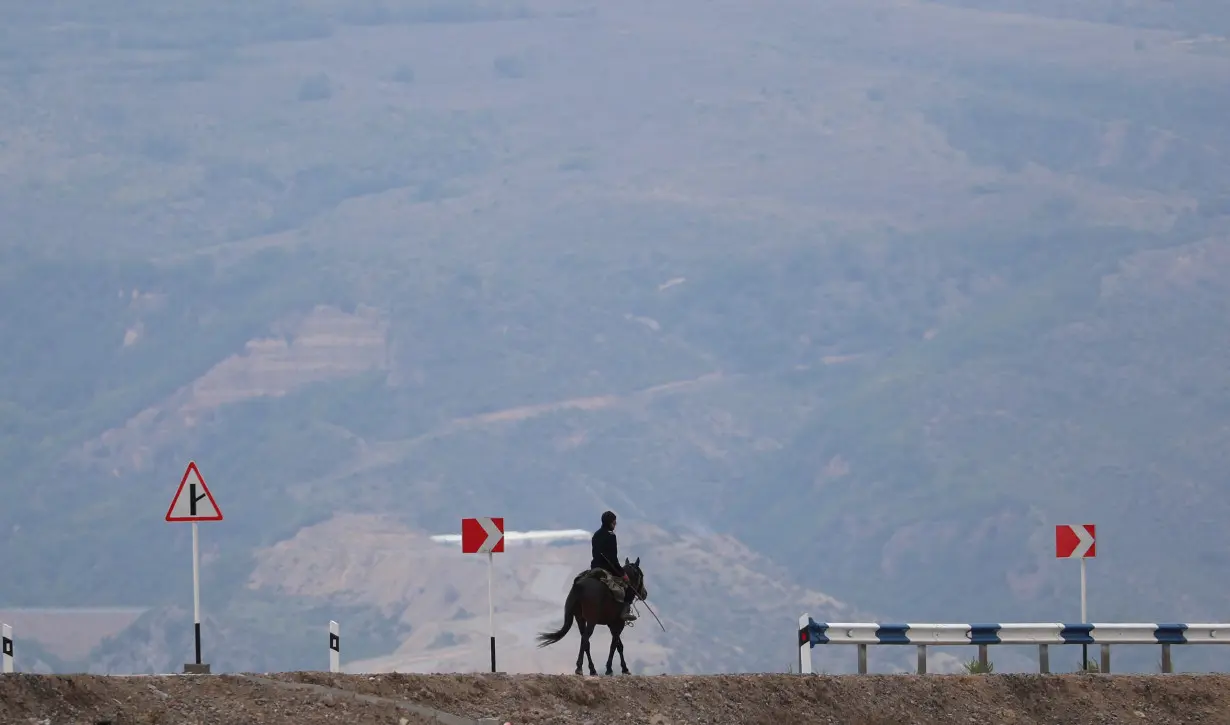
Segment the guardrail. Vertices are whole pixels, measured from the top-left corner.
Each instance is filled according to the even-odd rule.
[[[1157,644],[1162,648],[1162,673],[1173,673],[1171,646],[1193,644],[1230,644],[1230,623],[1093,623],[1081,624],[1059,623],[909,623],[897,624],[875,623],[817,623],[805,613],[799,617],[798,637],[800,674],[812,674],[811,649],[818,645],[856,645],[858,649],[858,673],[867,673],[867,645],[914,645],[918,648],[917,673],[926,674],[926,646],[977,645],[979,664],[987,666],[987,649],[989,645],[1037,645],[1039,649],[1039,673],[1049,673],[1049,645],[1101,645],[1099,672],[1110,672],[1110,648],[1112,644]]]

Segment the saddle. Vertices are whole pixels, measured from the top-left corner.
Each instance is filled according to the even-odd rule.
[[[595,568],[581,571],[574,579],[574,585],[586,578],[593,578],[598,579],[603,582],[612,593],[618,601],[622,601],[625,595],[625,584],[621,579],[616,577],[607,570],[599,568]]]

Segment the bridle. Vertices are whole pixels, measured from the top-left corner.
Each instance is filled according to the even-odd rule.
[[[637,599],[644,604],[647,609],[657,622],[664,633],[666,632],[665,628],[656,614],[648,604],[647,598],[642,597],[639,590],[644,590],[644,574],[638,565],[634,565],[638,574],[639,584],[636,588],[634,599],[632,606],[635,608]]]

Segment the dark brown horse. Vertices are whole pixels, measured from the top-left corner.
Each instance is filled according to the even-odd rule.
[[[612,665],[615,652],[618,650],[622,674],[631,674],[624,659],[624,651],[621,635],[626,623],[621,616],[622,604],[602,580],[592,577],[584,577],[573,584],[567,596],[565,606],[565,621],[563,627],[556,632],[538,634],[539,648],[553,644],[563,639],[570,630],[575,618],[581,637],[581,642],[574,674],[581,675],[583,660],[588,659],[589,675],[597,675],[590,651],[590,640],[596,625],[607,625],[611,632],[612,642],[606,665],[605,675],[613,675]],[[623,567],[629,578],[629,582],[638,599],[648,599],[639,557],[634,563],[626,559]]]

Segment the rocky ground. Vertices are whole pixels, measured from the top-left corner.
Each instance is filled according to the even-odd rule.
[[[1103,723],[1230,723],[1230,675],[928,675],[802,676],[790,675],[666,676],[591,678],[539,675],[335,675],[322,673],[283,673],[253,676],[153,676],[139,677],[0,675],[0,722],[45,725],[154,723],[164,725],[367,723],[468,725],[495,716],[491,723],[604,725],[616,723],[666,725],[758,723],[781,725],[839,723],[846,725],[976,723],[1057,725]]]

